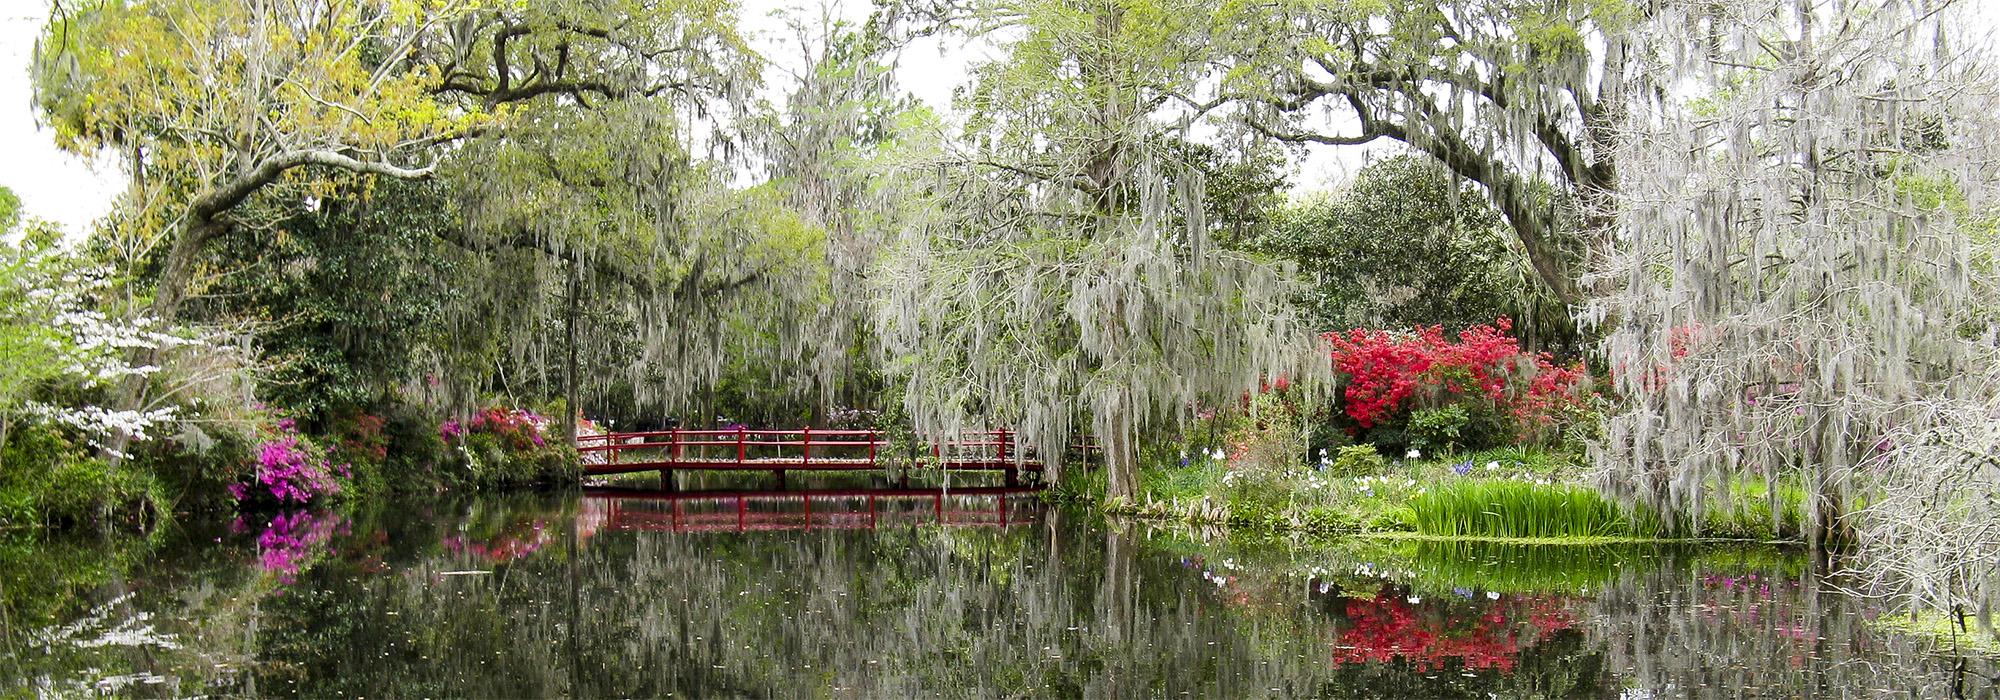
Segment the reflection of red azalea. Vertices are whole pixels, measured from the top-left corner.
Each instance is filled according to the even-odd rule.
[[[448,537],[442,543],[447,551],[469,553],[492,562],[510,562],[527,556],[537,551],[547,544],[551,539],[545,520],[537,519],[529,523],[520,523],[493,537],[482,541],[469,541],[459,536]]]
[[[1519,653],[1554,632],[1572,627],[1576,621],[1556,598],[1510,597],[1492,604],[1485,614],[1475,617],[1451,614],[1441,606],[1425,609],[1385,590],[1374,598],[1348,600],[1345,610],[1350,627],[1342,633],[1331,654],[1335,665],[1403,660],[1424,672],[1445,666],[1447,660],[1457,660],[1460,669],[1511,671]]]

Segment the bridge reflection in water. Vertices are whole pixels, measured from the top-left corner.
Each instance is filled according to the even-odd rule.
[[[1040,522],[1040,487],[970,487],[785,490],[679,491],[590,488],[584,491],[579,529],[590,534],[602,530],[681,533],[873,529],[886,526],[938,525],[957,527],[1007,527]]]

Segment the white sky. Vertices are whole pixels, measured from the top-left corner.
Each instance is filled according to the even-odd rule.
[[[47,16],[48,0],[0,0],[0,185],[10,188],[22,199],[28,214],[57,222],[76,233],[109,210],[112,199],[122,186],[122,174],[109,157],[94,163],[54,148],[51,132],[36,125],[27,70],[35,38]],[[991,46],[945,46],[934,38],[905,49],[897,76],[902,86],[938,110],[948,111],[952,91],[964,80],[967,64],[993,54]],[[771,13],[786,7],[817,15],[819,0],[743,0],[743,23],[757,49],[783,67],[798,67],[798,50],[784,45],[791,32]],[[1357,150],[1316,149],[1295,174],[1295,183],[1304,189],[1323,189],[1346,179],[1359,162]],[[2000,0],[1969,0],[1983,40],[1992,43],[2000,26]],[[856,22],[865,19],[870,5],[864,0],[844,0],[837,12]]]

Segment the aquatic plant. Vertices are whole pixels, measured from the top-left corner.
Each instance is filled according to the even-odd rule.
[[[1435,485],[1409,500],[1407,518],[1418,533],[1426,535],[1515,538],[1650,537],[1660,534],[1656,519],[1643,515],[1636,516],[1588,487],[1543,481],[1463,479]]]

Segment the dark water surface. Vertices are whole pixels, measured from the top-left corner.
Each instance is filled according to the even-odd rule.
[[[361,697],[1495,697],[1992,697],[1995,666],[1868,626],[1872,605],[1820,584],[1801,554],[1768,548],[1682,550],[1293,540],[1101,520],[1040,505],[1032,496],[970,495],[663,500],[576,495],[486,497],[444,505],[383,505],[347,514],[302,511],[185,528],[152,541],[15,543],[0,552],[6,609],[0,678],[13,693]]]

